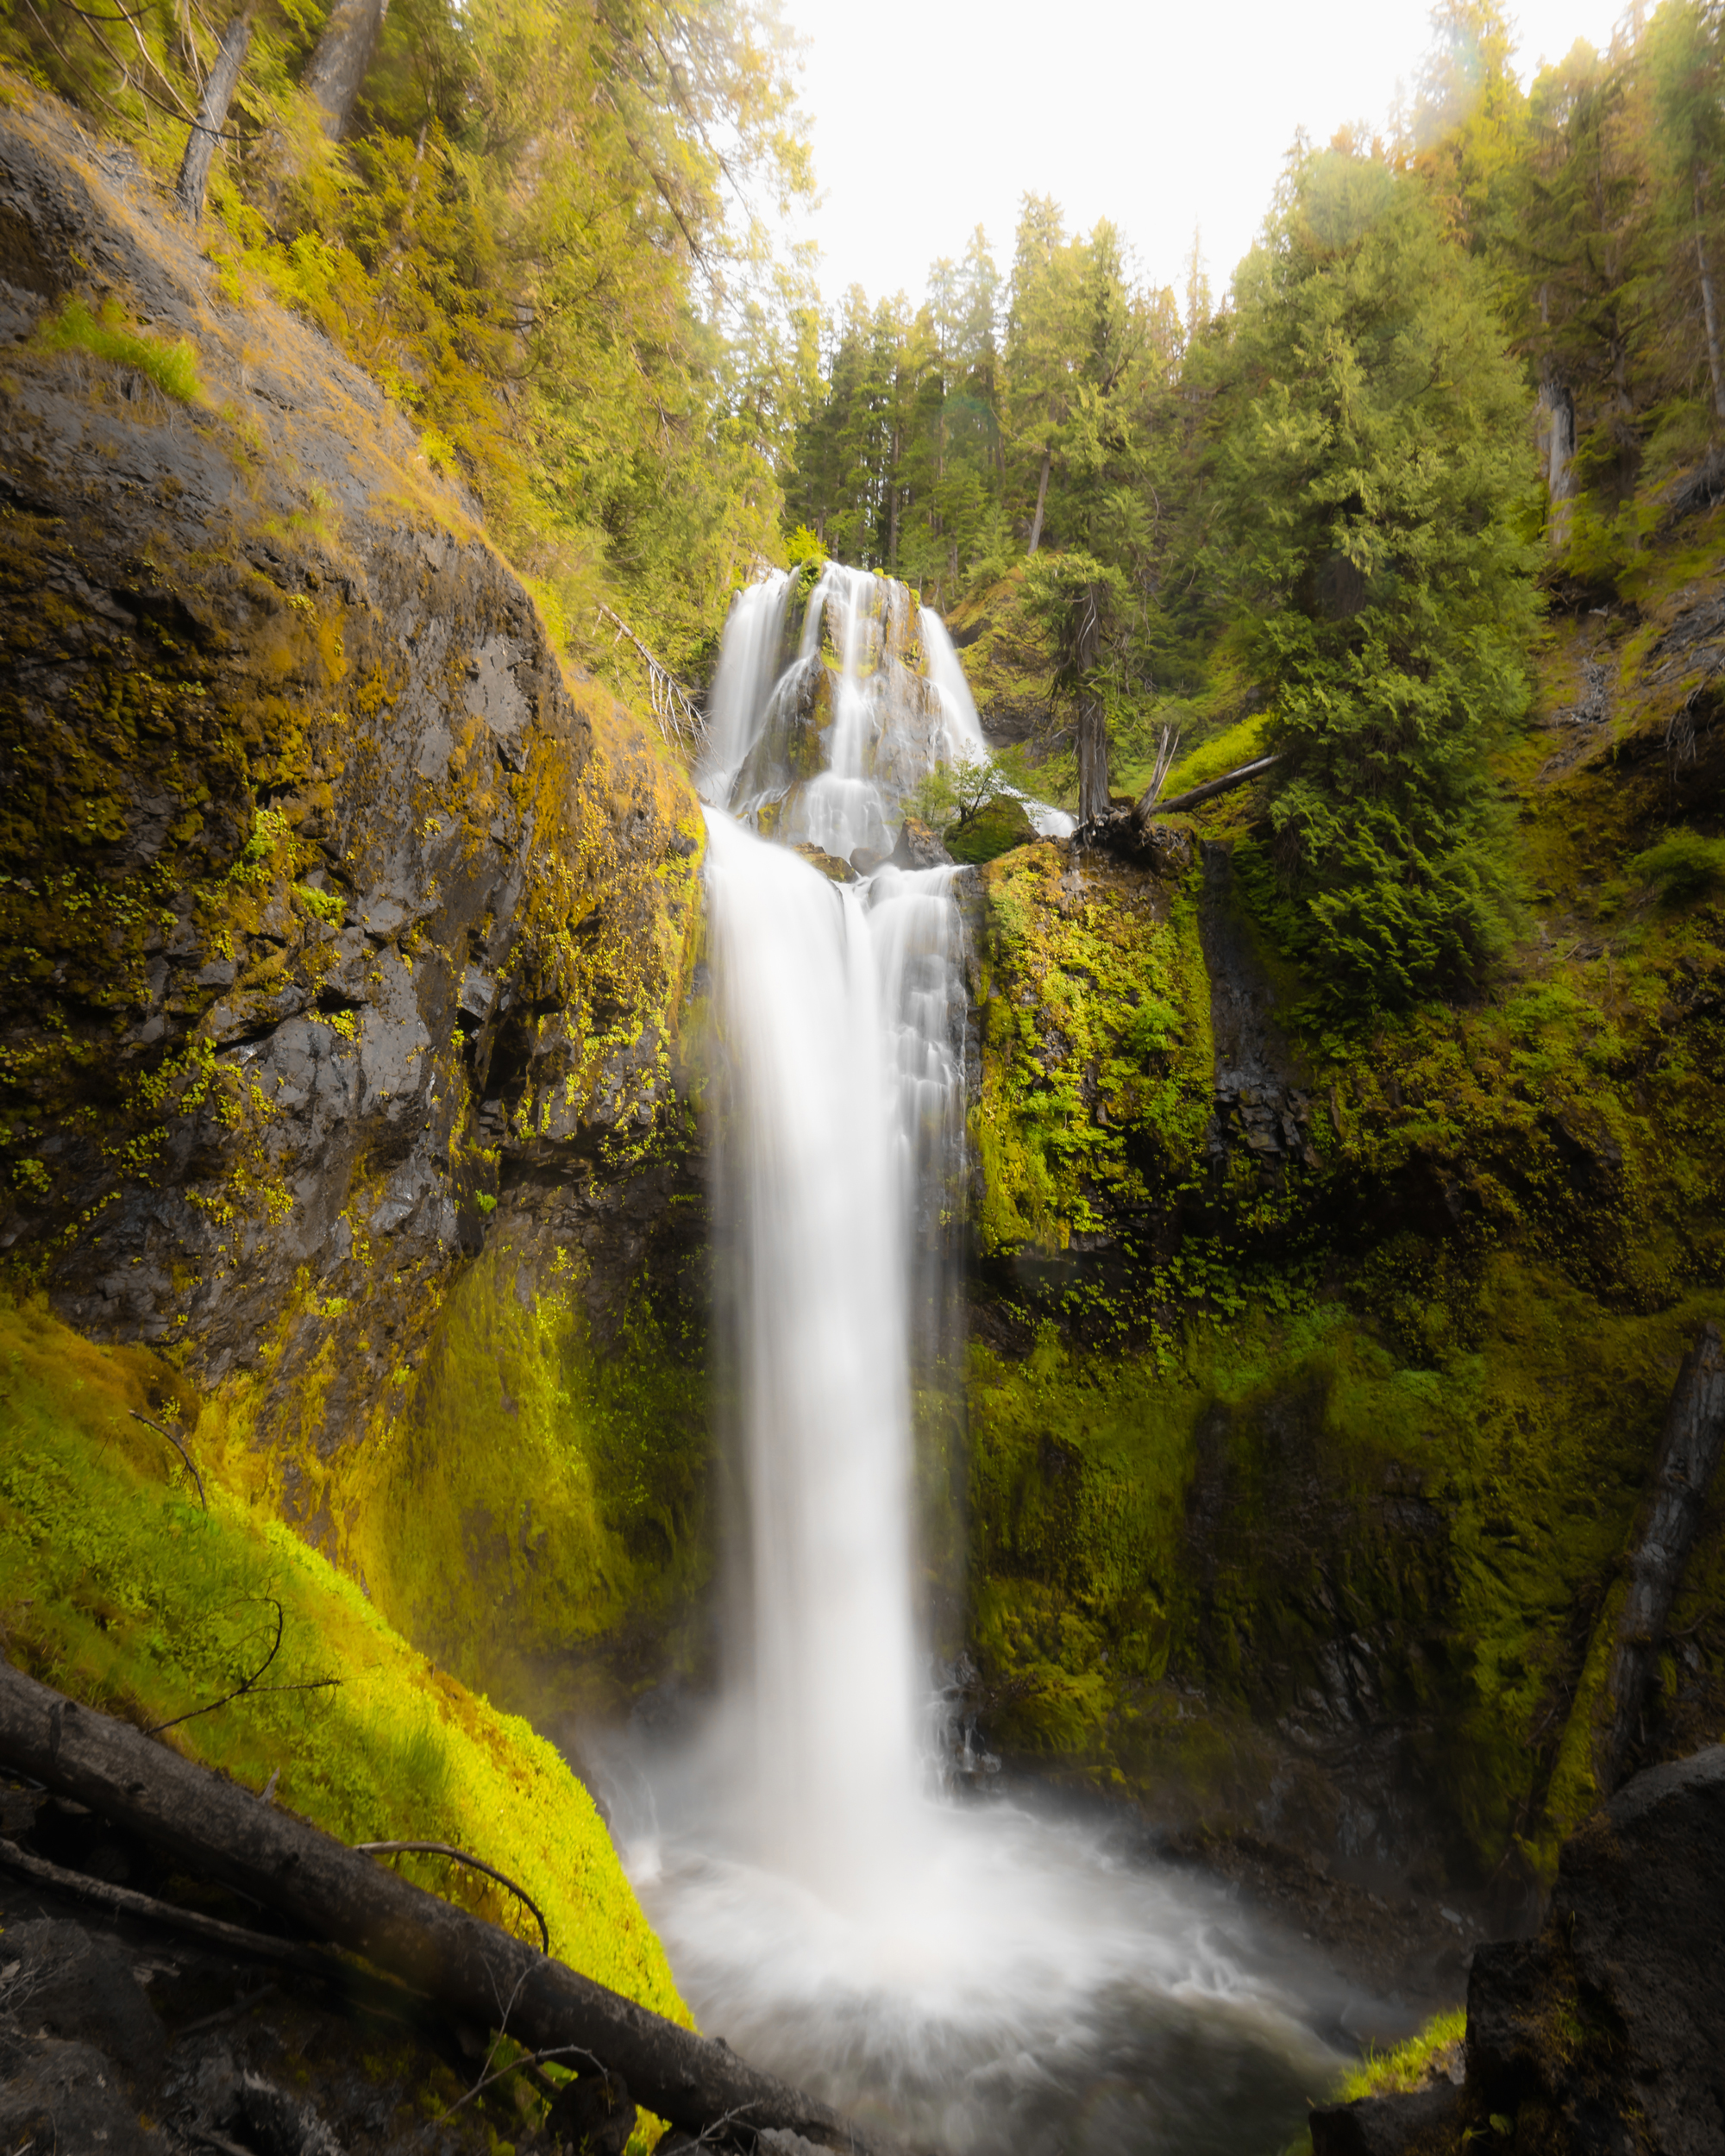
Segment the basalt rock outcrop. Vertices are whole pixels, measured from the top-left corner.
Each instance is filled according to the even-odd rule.
[[[698,1326],[699,1208],[674,1081],[678,1018],[693,965],[702,825],[687,777],[603,687],[561,667],[531,599],[378,389],[306,326],[216,273],[128,158],[96,154],[59,108],[20,101],[0,115],[0,968],[6,981],[0,1033],[0,1241],[13,1281],[94,1338],[151,1344],[221,1411],[203,1435],[251,1444],[279,1508],[417,1622],[363,1522],[430,1495],[452,1463],[451,1420],[486,1440],[526,1410],[452,1367],[446,1296],[476,1275],[522,1316],[551,1391],[603,1355],[644,1297]],[[481,1503],[445,1489],[472,1570],[506,1575],[486,1604],[511,1611],[510,1567],[555,1566],[562,1515],[553,1488],[530,1519],[502,1447]],[[80,341],[77,320],[124,325],[149,350],[190,345],[200,389],[188,400]],[[588,1574],[611,1528],[601,1469],[574,1507]]]
[[[1563,1846],[1549,1914],[1537,1937],[1482,1946],[1474,1953],[1468,1983],[1465,2086],[1438,2079],[1424,2090],[1316,2110],[1311,2124],[1315,2156],[1446,2156],[1481,2142],[1528,2156],[1718,2156],[1725,2134],[1725,1746],[1642,1772]]]

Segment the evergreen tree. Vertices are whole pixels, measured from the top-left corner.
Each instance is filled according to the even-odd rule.
[[[1289,942],[1312,962],[1334,1004],[1358,1012],[1476,981],[1502,939],[1508,884],[1486,755],[1521,719],[1527,699],[1525,650],[1534,619],[1531,550],[1516,532],[1514,512],[1531,479],[1522,384],[1492,310],[1484,268],[1443,237],[1440,216],[1420,184],[1372,161],[1328,152],[1295,171],[1289,206],[1239,274],[1233,335],[1220,356],[1210,484],[1218,523],[1208,561],[1233,615],[1228,642],[1270,708],[1270,739],[1280,758],[1269,818],[1273,841],[1258,881]]]

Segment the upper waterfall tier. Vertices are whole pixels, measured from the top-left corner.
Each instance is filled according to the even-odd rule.
[[[828,563],[800,605],[801,578],[780,571],[737,594],[728,622],[711,702],[711,747],[699,781],[705,799],[787,843],[811,843],[844,858],[862,845],[887,852],[905,799],[937,765],[988,754],[973,701],[944,625],[901,581]]]

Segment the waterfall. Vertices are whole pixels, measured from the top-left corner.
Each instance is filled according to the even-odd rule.
[[[712,968],[728,1080],[720,1190],[739,1275],[735,1295],[750,1542],[749,1707],[754,1832],[760,1852],[837,1901],[876,1891],[881,1865],[901,1861],[915,1785],[916,1689],[908,1533],[908,1307],[903,1253],[925,1087],[926,1051],[913,1037],[893,1069],[887,1017],[894,984],[883,975],[869,907],[786,849],[764,844],[721,814],[708,814]],[[888,916],[915,909],[909,900],[880,909]]]
[[[1314,2015],[1339,2021],[1358,2003],[1296,1946],[1270,1950],[1216,1890],[1128,1859],[1107,1832],[1010,1803],[943,1800],[919,1748],[933,1690],[913,1603],[912,1396],[938,1363],[950,1363],[964,1111],[962,940],[951,869],[903,874],[884,859],[902,802],[937,760],[986,753],[970,696],[945,628],[892,580],[831,565],[810,583],[777,576],[738,596],[726,629],[700,785],[706,809],[720,1292],[742,1428],[741,1571],[724,1696],[706,1725],[678,1742],[640,1736],[618,1752],[611,1799],[630,1866],[700,2022],[755,2059],[902,2136],[948,2153],[1233,2155],[1286,2142],[1332,2058],[1310,2032]],[[794,849],[855,859],[862,874],[836,882]]]

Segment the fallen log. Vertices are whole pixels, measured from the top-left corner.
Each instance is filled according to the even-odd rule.
[[[1153,815],[1187,811],[1262,774],[1279,761],[1278,756],[1271,754],[1170,799],[1157,800],[1155,786],[1147,790],[1132,810],[1132,822],[1140,830],[1147,825]]]
[[[748,2065],[724,2044],[699,2037],[430,1893],[113,1717],[75,1703],[0,1659],[0,1762],[140,1834],[198,1873],[232,1887],[317,1938],[347,1949],[440,2002],[460,2018],[505,2033],[532,2052],[582,2051],[622,2078],[639,2103],[694,2136],[718,2127],[787,2130],[812,2143],[856,2156],[898,2156],[893,2144],[859,2132],[826,2104]]]
[[[1575,1831],[1595,1808],[1610,1797],[1621,1782],[1645,1710],[1650,1681],[1725,1440],[1725,1348],[1716,1324],[1703,1326],[1678,1372],[1647,1489],[1630,1535],[1621,1569],[1597,1619],[1548,1787],[1545,1808],[1550,1828],[1559,1838]]]
[[[179,1932],[231,1952],[285,1965],[310,1976],[327,1978],[337,1975],[345,1965],[323,1949],[260,1934],[52,1863],[18,1848],[0,1835],[0,1866],[30,1879],[37,1884],[126,1916]]]

